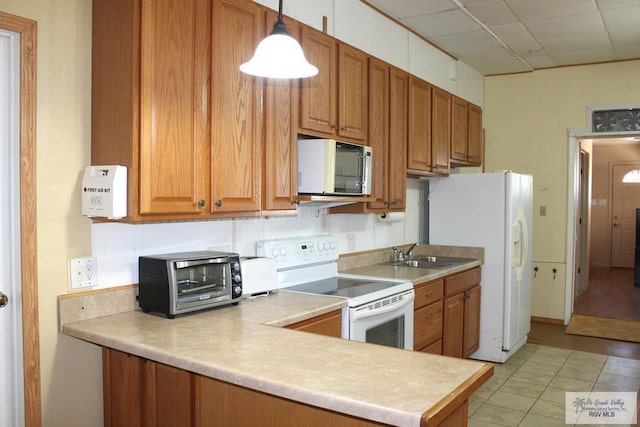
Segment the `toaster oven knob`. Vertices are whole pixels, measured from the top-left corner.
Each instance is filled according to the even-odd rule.
[[[234,284],[232,291],[233,296],[231,297],[236,298],[242,295],[242,290],[241,286],[235,285]]]

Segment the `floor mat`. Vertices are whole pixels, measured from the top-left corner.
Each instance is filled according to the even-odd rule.
[[[604,338],[635,342],[640,342],[640,322],[636,321],[612,319],[611,318],[597,317],[573,314],[565,332],[569,334]]]

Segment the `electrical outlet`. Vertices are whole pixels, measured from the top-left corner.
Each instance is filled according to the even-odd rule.
[[[69,260],[70,288],[71,290],[75,290],[94,287],[97,283],[97,271],[95,258],[89,257],[83,257],[81,258],[73,258]]]
[[[356,235],[352,233],[348,233],[346,237],[347,239],[347,251],[351,252],[356,250]]]

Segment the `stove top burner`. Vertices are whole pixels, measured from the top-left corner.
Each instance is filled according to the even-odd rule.
[[[375,278],[370,278],[344,277],[339,276],[313,281],[297,285],[284,288],[282,290],[348,298],[348,306],[356,306],[373,301],[378,298],[383,298],[393,294],[402,292],[414,288],[410,282],[392,281],[386,281]]]

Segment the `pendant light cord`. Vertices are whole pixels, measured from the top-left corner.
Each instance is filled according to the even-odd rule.
[[[270,34],[272,35],[277,34],[290,35],[287,27],[283,20],[283,11],[282,13],[283,5],[283,0],[279,0],[279,8],[277,20],[273,27],[273,28]]]

